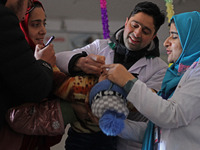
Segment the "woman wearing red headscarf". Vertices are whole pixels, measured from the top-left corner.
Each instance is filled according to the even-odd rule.
[[[65,130],[65,126],[69,123],[76,121],[76,118],[73,110],[69,103],[65,101],[62,101],[54,96],[48,96],[50,97],[45,99],[40,103],[28,103],[9,109],[6,118],[9,125],[2,136],[0,143],[0,149],[17,150],[50,150],[50,147],[60,142]],[[44,45],[43,42],[46,32],[45,26],[46,24],[46,17],[44,9],[41,3],[37,0],[33,0],[34,6],[28,9],[24,19],[20,24],[21,28],[25,35],[26,39],[33,50],[33,53],[37,44]],[[57,71],[58,75],[64,76],[67,80],[67,76]],[[57,83],[61,81],[56,81]]]
[[[49,136],[62,135],[64,132],[64,127],[69,123],[75,123],[79,120],[85,120],[86,114],[91,113],[87,97],[90,90],[99,79],[95,76],[90,76],[90,75],[70,77],[59,71],[59,69],[55,66],[53,67],[54,73],[54,82],[53,91],[52,95],[56,95],[63,100],[55,100],[55,96],[52,101],[50,97],[39,104],[34,103],[30,104],[30,103],[17,107],[10,109],[7,114],[7,121],[10,126],[13,130],[26,135],[23,141],[22,146],[20,150],[37,148],[43,150],[49,150],[49,147],[59,142],[61,137],[51,137]],[[43,6],[39,1],[34,0],[34,7],[28,9],[23,22],[20,25],[30,46],[31,46],[34,52],[36,44],[44,45],[43,42],[46,32],[45,26],[46,24],[46,18]],[[95,59],[104,59],[104,57],[100,56]],[[42,135],[49,135],[47,136],[40,136]],[[31,136],[36,135],[38,136]]]

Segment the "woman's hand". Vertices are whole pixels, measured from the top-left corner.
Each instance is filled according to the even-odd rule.
[[[107,78],[108,79],[112,81],[112,82],[117,84],[122,87],[130,80],[134,79],[135,77],[130,73],[128,71],[123,65],[119,64],[111,64],[109,65],[104,65],[102,66],[103,72],[102,76],[106,76]]]
[[[36,45],[34,56],[35,56],[36,60],[39,60],[40,59],[45,61],[51,65],[53,67],[56,63],[56,61],[55,52],[52,44],[48,45],[47,47],[45,47],[42,45]]]

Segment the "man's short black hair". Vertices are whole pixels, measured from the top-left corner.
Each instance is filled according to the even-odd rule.
[[[4,4],[8,1],[6,0],[0,0],[0,4],[6,5]]]
[[[153,17],[154,21],[155,31],[156,34],[157,32],[162,24],[163,24],[165,20],[165,16],[164,12],[161,12],[159,7],[155,4],[151,2],[145,1],[143,2],[141,2],[136,5],[134,9],[130,14],[128,18],[129,19],[136,14],[140,12],[142,12],[148,15]]]

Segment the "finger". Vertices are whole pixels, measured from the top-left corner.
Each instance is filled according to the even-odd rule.
[[[101,64],[105,64],[105,56],[96,55],[92,54],[91,53],[88,57],[92,59],[94,61]]]
[[[91,53],[88,57],[95,61],[97,61],[97,55],[92,54]]]
[[[41,50],[42,49],[41,45],[37,44],[35,48],[35,52],[36,50],[37,52]]]
[[[100,56],[100,54],[97,58],[97,61],[103,64],[105,64],[105,56]]]
[[[89,65],[93,66],[99,69],[101,69],[101,67],[103,64],[93,60],[90,58],[88,59],[87,59],[86,63]]]
[[[107,65],[102,65],[101,68],[105,70],[106,70],[106,68],[112,68],[112,65],[114,64],[105,64]],[[109,69],[107,69],[107,70],[108,70]]]
[[[52,47],[53,49],[54,47],[54,46],[51,42],[48,46]]]
[[[101,66],[97,65],[86,64],[88,65],[86,66],[88,71],[89,72],[94,74],[98,73],[96,74],[100,74],[102,71]]]

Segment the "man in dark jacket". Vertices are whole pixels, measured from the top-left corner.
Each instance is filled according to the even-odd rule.
[[[42,45],[37,45],[34,55],[32,50],[26,40],[23,33],[20,28],[19,23],[24,17],[28,6],[32,4],[31,0],[0,0],[0,18],[1,22],[0,27],[0,46],[1,56],[0,60],[1,64],[0,79],[0,97],[1,101],[0,110],[0,130],[5,123],[5,113],[9,108],[28,102],[38,102],[47,97],[51,90],[53,81],[53,77],[52,66],[55,65],[55,53],[52,45],[45,47],[44,49]]]

